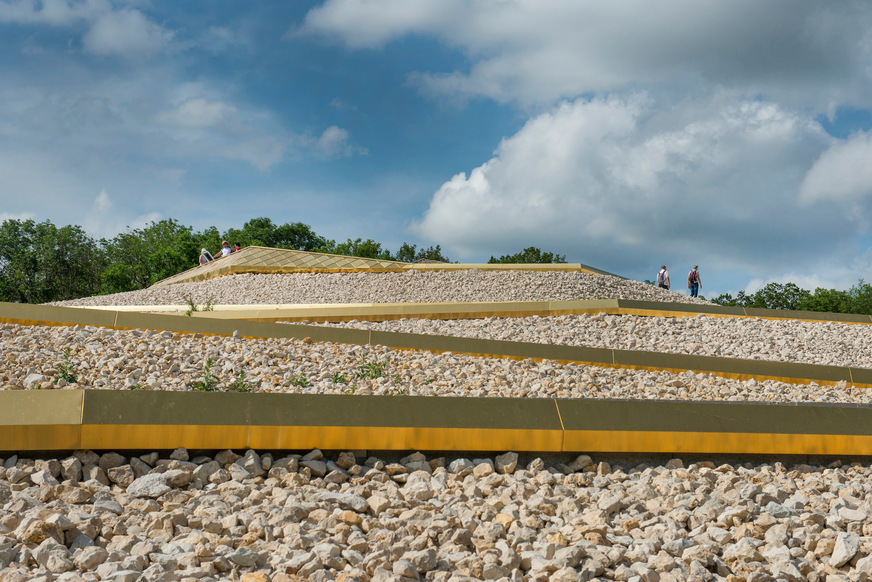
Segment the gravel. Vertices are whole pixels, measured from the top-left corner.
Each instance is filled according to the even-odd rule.
[[[79,451],[58,455],[0,453],[0,582],[39,580],[245,581],[575,580],[764,582],[769,580],[863,582],[872,571],[872,468],[866,463],[728,462],[702,459],[688,464],[679,459],[623,463],[610,456],[522,457],[513,452],[444,457],[413,452],[402,458],[377,458],[358,451],[177,451],[144,453]],[[791,402],[867,403],[866,391],[847,385],[825,386],[732,380],[688,371],[682,374],[393,350],[297,340],[226,338],[80,326],[65,328],[1,324],[0,329],[0,388],[190,390],[205,381],[205,366],[210,359],[215,389],[278,392],[548,398],[635,398]],[[600,315],[506,320],[351,322],[353,326],[619,348],[646,349],[868,367],[866,326],[709,318],[666,319]],[[561,273],[467,272],[360,275],[237,275],[201,283],[81,300],[77,304],[182,304],[186,295],[198,303],[285,303],[585,299],[611,297],[692,301],[687,296],[608,277]]]
[[[777,361],[849,367],[872,367],[872,325],[749,318],[721,318],[702,315],[681,318],[625,315],[582,314],[552,317],[498,318],[459,320],[406,319],[378,322],[359,321],[317,324],[327,326],[411,333],[603,348],[665,352],[694,355]]]
[[[610,276],[573,272],[493,271],[467,270],[452,272],[440,271],[428,272],[412,271],[401,273],[261,274],[235,274],[195,283],[182,283],[142,290],[55,303],[59,305],[95,306],[100,305],[183,305],[190,299],[199,304],[271,304],[373,303],[580,300],[612,298],[706,304],[707,302],[681,293],[663,290],[643,283]]]

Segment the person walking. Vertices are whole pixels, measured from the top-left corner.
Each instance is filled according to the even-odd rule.
[[[698,272],[698,265],[694,265],[692,270],[689,272],[687,281],[690,292],[690,297],[698,297],[698,293],[701,286],[701,279]]]
[[[656,282],[658,287],[663,288],[668,290],[671,286],[669,276],[667,269],[665,265],[663,265],[657,275]]]

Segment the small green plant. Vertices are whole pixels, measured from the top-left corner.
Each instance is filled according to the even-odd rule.
[[[365,379],[373,379],[383,377],[385,374],[388,362],[386,361],[382,362],[370,361],[365,354],[361,358],[360,362],[358,365],[358,377]]]
[[[58,375],[53,381],[56,385],[60,379],[62,379],[69,383],[73,383],[77,382],[77,377],[71,354],[71,347],[66,347],[64,354],[64,362],[58,366]]]
[[[218,379],[212,371],[214,363],[212,359],[209,357],[204,365],[204,369],[202,379],[194,383],[194,388],[200,391],[214,391],[217,389]]]
[[[130,390],[145,390],[145,388],[143,385],[139,384],[135,384],[131,386],[130,385]]]
[[[311,383],[306,376],[302,372],[296,376],[291,378],[291,385],[299,387],[307,387],[311,386]]]
[[[406,389],[407,388],[395,388],[395,392],[399,395],[407,395],[408,393]]]
[[[393,382],[398,384],[402,382],[402,378],[400,374],[394,374],[392,377]]]
[[[184,298],[189,308],[185,311],[185,315],[191,317],[193,312],[199,311],[199,307],[195,304],[192,297],[189,296]]]
[[[355,383],[345,390],[344,392],[348,394],[355,394],[359,386]]]
[[[230,385],[230,389],[239,392],[250,392],[252,387],[250,382],[246,378],[246,374],[244,370],[240,370],[234,382]]]
[[[330,379],[332,383],[337,384],[348,384],[348,376],[344,373],[334,372]]]
[[[191,316],[195,312],[204,311],[202,312],[210,311],[214,311],[214,297],[210,297],[207,301],[205,305],[201,307],[196,304],[191,296],[186,296],[185,300],[188,306],[188,308],[185,313],[186,316]]]

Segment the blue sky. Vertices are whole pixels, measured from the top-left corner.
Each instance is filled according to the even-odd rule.
[[[650,279],[665,262],[680,282],[691,265],[700,264],[705,294],[758,288],[769,281],[793,281],[805,287],[848,287],[861,278],[872,279],[872,6],[868,2],[736,1],[600,2],[596,1],[340,0],[289,3],[0,0],[0,218],[28,218],[82,226],[98,237],[169,216],[198,229],[238,227],[249,218],[268,215],[276,223],[302,221],[329,238],[373,238],[395,251],[402,242],[440,246],[453,259],[471,263],[533,245],[596,267],[639,279]]]

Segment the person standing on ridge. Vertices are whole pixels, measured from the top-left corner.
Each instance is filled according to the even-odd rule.
[[[690,297],[698,297],[699,288],[701,287],[701,279],[698,272],[698,265],[694,265],[693,269],[689,272],[687,281],[690,292]]]
[[[657,275],[656,283],[659,288],[663,288],[668,290],[670,287],[670,281],[668,272],[665,265],[663,265]]]

